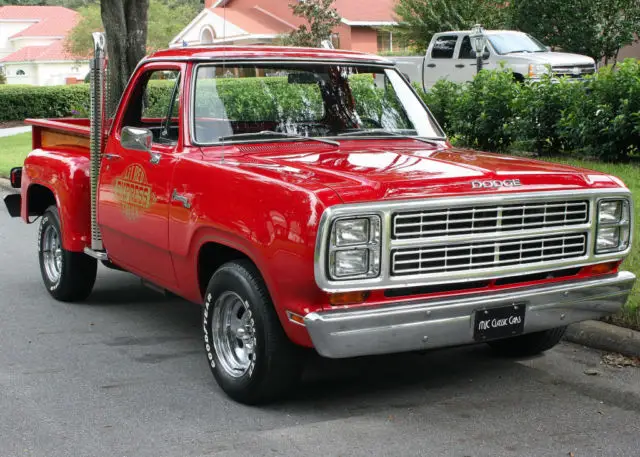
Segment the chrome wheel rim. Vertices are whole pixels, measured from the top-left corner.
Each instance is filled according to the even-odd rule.
[[[235,378],[243,376],[253,365],[255,361],[255,328],[251,311],[247,302],[234,292],[226,291],[216,300],[213,310],[212,323],[213,344],[219,364],[227,374]]]
[[[46,275],[50,281],[55,284],[59,281],[62,269],[62,248],[58,232],[53,225],[48,225],[45,229],[42,242],[42,246],[43,263]]]

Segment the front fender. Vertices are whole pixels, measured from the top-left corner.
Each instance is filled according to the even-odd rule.
[[[197,270],[199,249],[207,242],[218,243],[241,252],[255,264],[264,279],[279,317],[288,336],[299,344],[309,345],[310,341],[305,328],[288,320],[286,310],[302,315],[320,309],[327,300],[326,294],[319,289],[314,279],[314,254],[317,229],[321,215],[327,205],[342,202],[333,190],[315,183],[284,182],[276,171],[247,169],[237,166],[218,163],[210,164],[183,159],[177,166],[174,175],[174,187],[179,193],[188,197],[191,203],[189,209],[174,201],[170,210],[169,241],[181,295],[195,302],[202,302]]]

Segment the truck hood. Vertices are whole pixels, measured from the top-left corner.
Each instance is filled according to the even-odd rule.
[[[572,190],[590,188],[614,188],[623,185],[617,179],[601,173],[528,159],[447,147],[439,148],[415,141],[381,140],[374,142],[366,141],[343,141],[339,149],[317,145],[311,149],[301,143],[298,151],[287,151],[273,152],[273,147],[261,154],[258,147],[238,158],[238,165],[269,176],[304,185],[318,184],[334,189],[345,203],[391,199],[410,199],[446,195],[493,193],[500,192]],[[519,180],[520,186],[481,187],[473,181],[492,181]]]
[[[536,62],[539,64],[548,64],[554,66],[589,65],[595,65],[595,61],[590,57],[576,54],[557,52],[538,52],[534,53],[515,53],[507,55],[510,57],[520,58],[529,62]]]

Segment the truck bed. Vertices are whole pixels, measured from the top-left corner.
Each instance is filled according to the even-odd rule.
[[[73,146],[86,148],[88,153],[89,146],[90,122],[88,118],[57,118],[53,119],[28,119],[24,122],[32,126],[32,145],[33,149],[51,149],[63,146]]]

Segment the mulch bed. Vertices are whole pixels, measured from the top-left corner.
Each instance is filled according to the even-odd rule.
[[[0,129],[16,127],[21,127],[27,125],[22,121],[8,121],[6,122],[0,122]]]
[[[605,317],[602,321],[621,327],[628,328],[633,330],[640,331],[640,314],[634,316],[624,316],[616,315]]]

